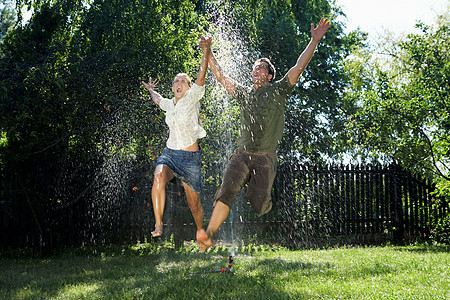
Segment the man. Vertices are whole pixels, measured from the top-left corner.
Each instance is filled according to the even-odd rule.
[[[236,152],[231,157],[225,170],[222,183],[214,198],[214,208],[206,232],[201,232],[198,239],[201,253],[212,246],[212,239],[221,225],[228,217],[232,204],[243,187],[247,184],[247,195],[253,209],[260,217],[272,209],[271,195],[272,184],[276,174],[277,160],[276,149],[282,137],[284,126],[284,109],[287,98],[310,60],[319,42],[329,28],[329,19],[322,18],[317,27],[311,24],[311,39],[308,45],[299,57],[296,64],[278,81],[274,82],[276,71],[270,60],[266,58],[258,59],[255,63],[251,74],[253,87],[246,87],[224,75],[211,50],[211,39],[202,37],[200,41],[200,47],[208,57],[209,65],[216,78],[231,96],[237,99],[241,110],[240,119],[240,129]]]

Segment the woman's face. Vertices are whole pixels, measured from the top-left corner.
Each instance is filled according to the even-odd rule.
[[[176,99],[179,99],[183,97],[186,92],[186,91],[190,89],[190,83],[189,78],[183,75],[177,75],[174,80],[173,83],[172,90],[174,94]]]

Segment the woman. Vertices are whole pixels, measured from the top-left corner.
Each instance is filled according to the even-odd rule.
[[[186,194],[187,202],[193,215],[197,230],[196,238],[200,241],[207,237],[203,228],[203,210],[200,200],[200,194],[202,182],[201,163],[202,152],[197,140],[206,136],[206,132],[199,123],[199,115],[200,105],[199,100],[203,97],[205,89],[204,85],[208,61],[208,56],[205,48],[197,79],[191,88],[191,81],[188,75],[183,73],[177,74],[174,79],[172,89],[174,96],[171,100],[164,98],[155,91],[157,80],[142,83],[150,93],[154,103],[167,113],[165,120],[169,128],[169,137],[166,146],[156,164],[152,189],[152,201],[155,217],[155,229],[152,233],[153,238],[163,235],[163,224],[162,219],[164,211],[166,194],[165,190],[166,184],[175,177],[179,178],[182,182]]]

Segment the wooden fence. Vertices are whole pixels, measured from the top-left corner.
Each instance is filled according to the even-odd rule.
[[[430,181],[405,171],[394,165],[383,167],[378,165],[352,166],[311,166],[287,163],[279,166],[272,196],[274,204],[272,212],[259,218],[252,212],[243,195],[234,208],[233,225],[234,231],[244,232],[247,237],[257,235],[263,239],[277,240],[293,246],[312,246],[320,244],[341,243],[378,243],[390,241],[396,243],[405,241],[426,240],[430,237],[430,231],[436,221],[449,214],[450,209],[449,204],[433,196],[434,186]]]
[[[404,240],[425,239],[429,237],[431,228],[435,221],[449,213],[448,203],[442,203],[436,200],[433,196],[434,187],[431,182],[418,176],[414,176],[394,165],[385,167],[377,166],[329,166],[322,168],[317,166],[291,165],[286,164],[280,167],[280,175],[274,189],[274,195],[279,203],[281,218],[288,220],[291,232],[300,229],[300,235],[310,235],[311,231],[315,237],[352,237],[357,240],[370,241],[389,240],[395,242]],[[291,207],[296,207],[293,214]]]
[[[275,241],[294,246],[310,246],[318,244],[339,242],[356,243],[400,242],[406,240],[427,239],[435,221],[449,214],[449,204],[433,197],[434,186],[427,180],[403,170],[396,166],[314,166],[287,163],[279,165],[273,189],[273,210],[259,219],[253,212],[247,202],[244,188],[233,207],[231,215],[218,232],[217,238],[226,240],[237,239],[244,241],[266,240]],[[154,223],[150,194],[152,165],[132,172],[133,176],[126,181],[113,198],[105,198],[95,193],[87,193],[71,203],[60,203],[52,207],[39,207],[28,195],[17,197],[20,187],[14,179],[3,181],[4,197],[0,203],[1,241],[2,248],[32,247],[44,252],[67,246],[87,244],[130,243],[149,240]],[[167,191],[167,200],[164,218],[166,236],[173,234],[177,242],[195,239],[195,228],[192,216],[186,203],[181,185],[169,184]],[[206,219],[211,215],[213,197],[218,185],[206,182],[201,195]]]

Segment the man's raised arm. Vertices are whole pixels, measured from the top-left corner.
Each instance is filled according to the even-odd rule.
[[[204,52],[208,54],[208,62],[211,69],[216,78],[222,85],[230,95],[233,95],[236,83],[232,78],[225,76],[222,69],[218,63],[211,49],[211,45],[212,39],[211,37],[207,37],[201,36],[200,39],[200,47]]]
[[[313,55],[315,50],[321,39],[325,34],[329,27],[330,21],[326,18],[322,18],[316,28],[313,23],[311,26],[311,39],[309,43],[299,57],[296,64],[289,70],[287,74],[291,85],[294,86],[297,82],[300,76],[308,64]]]

